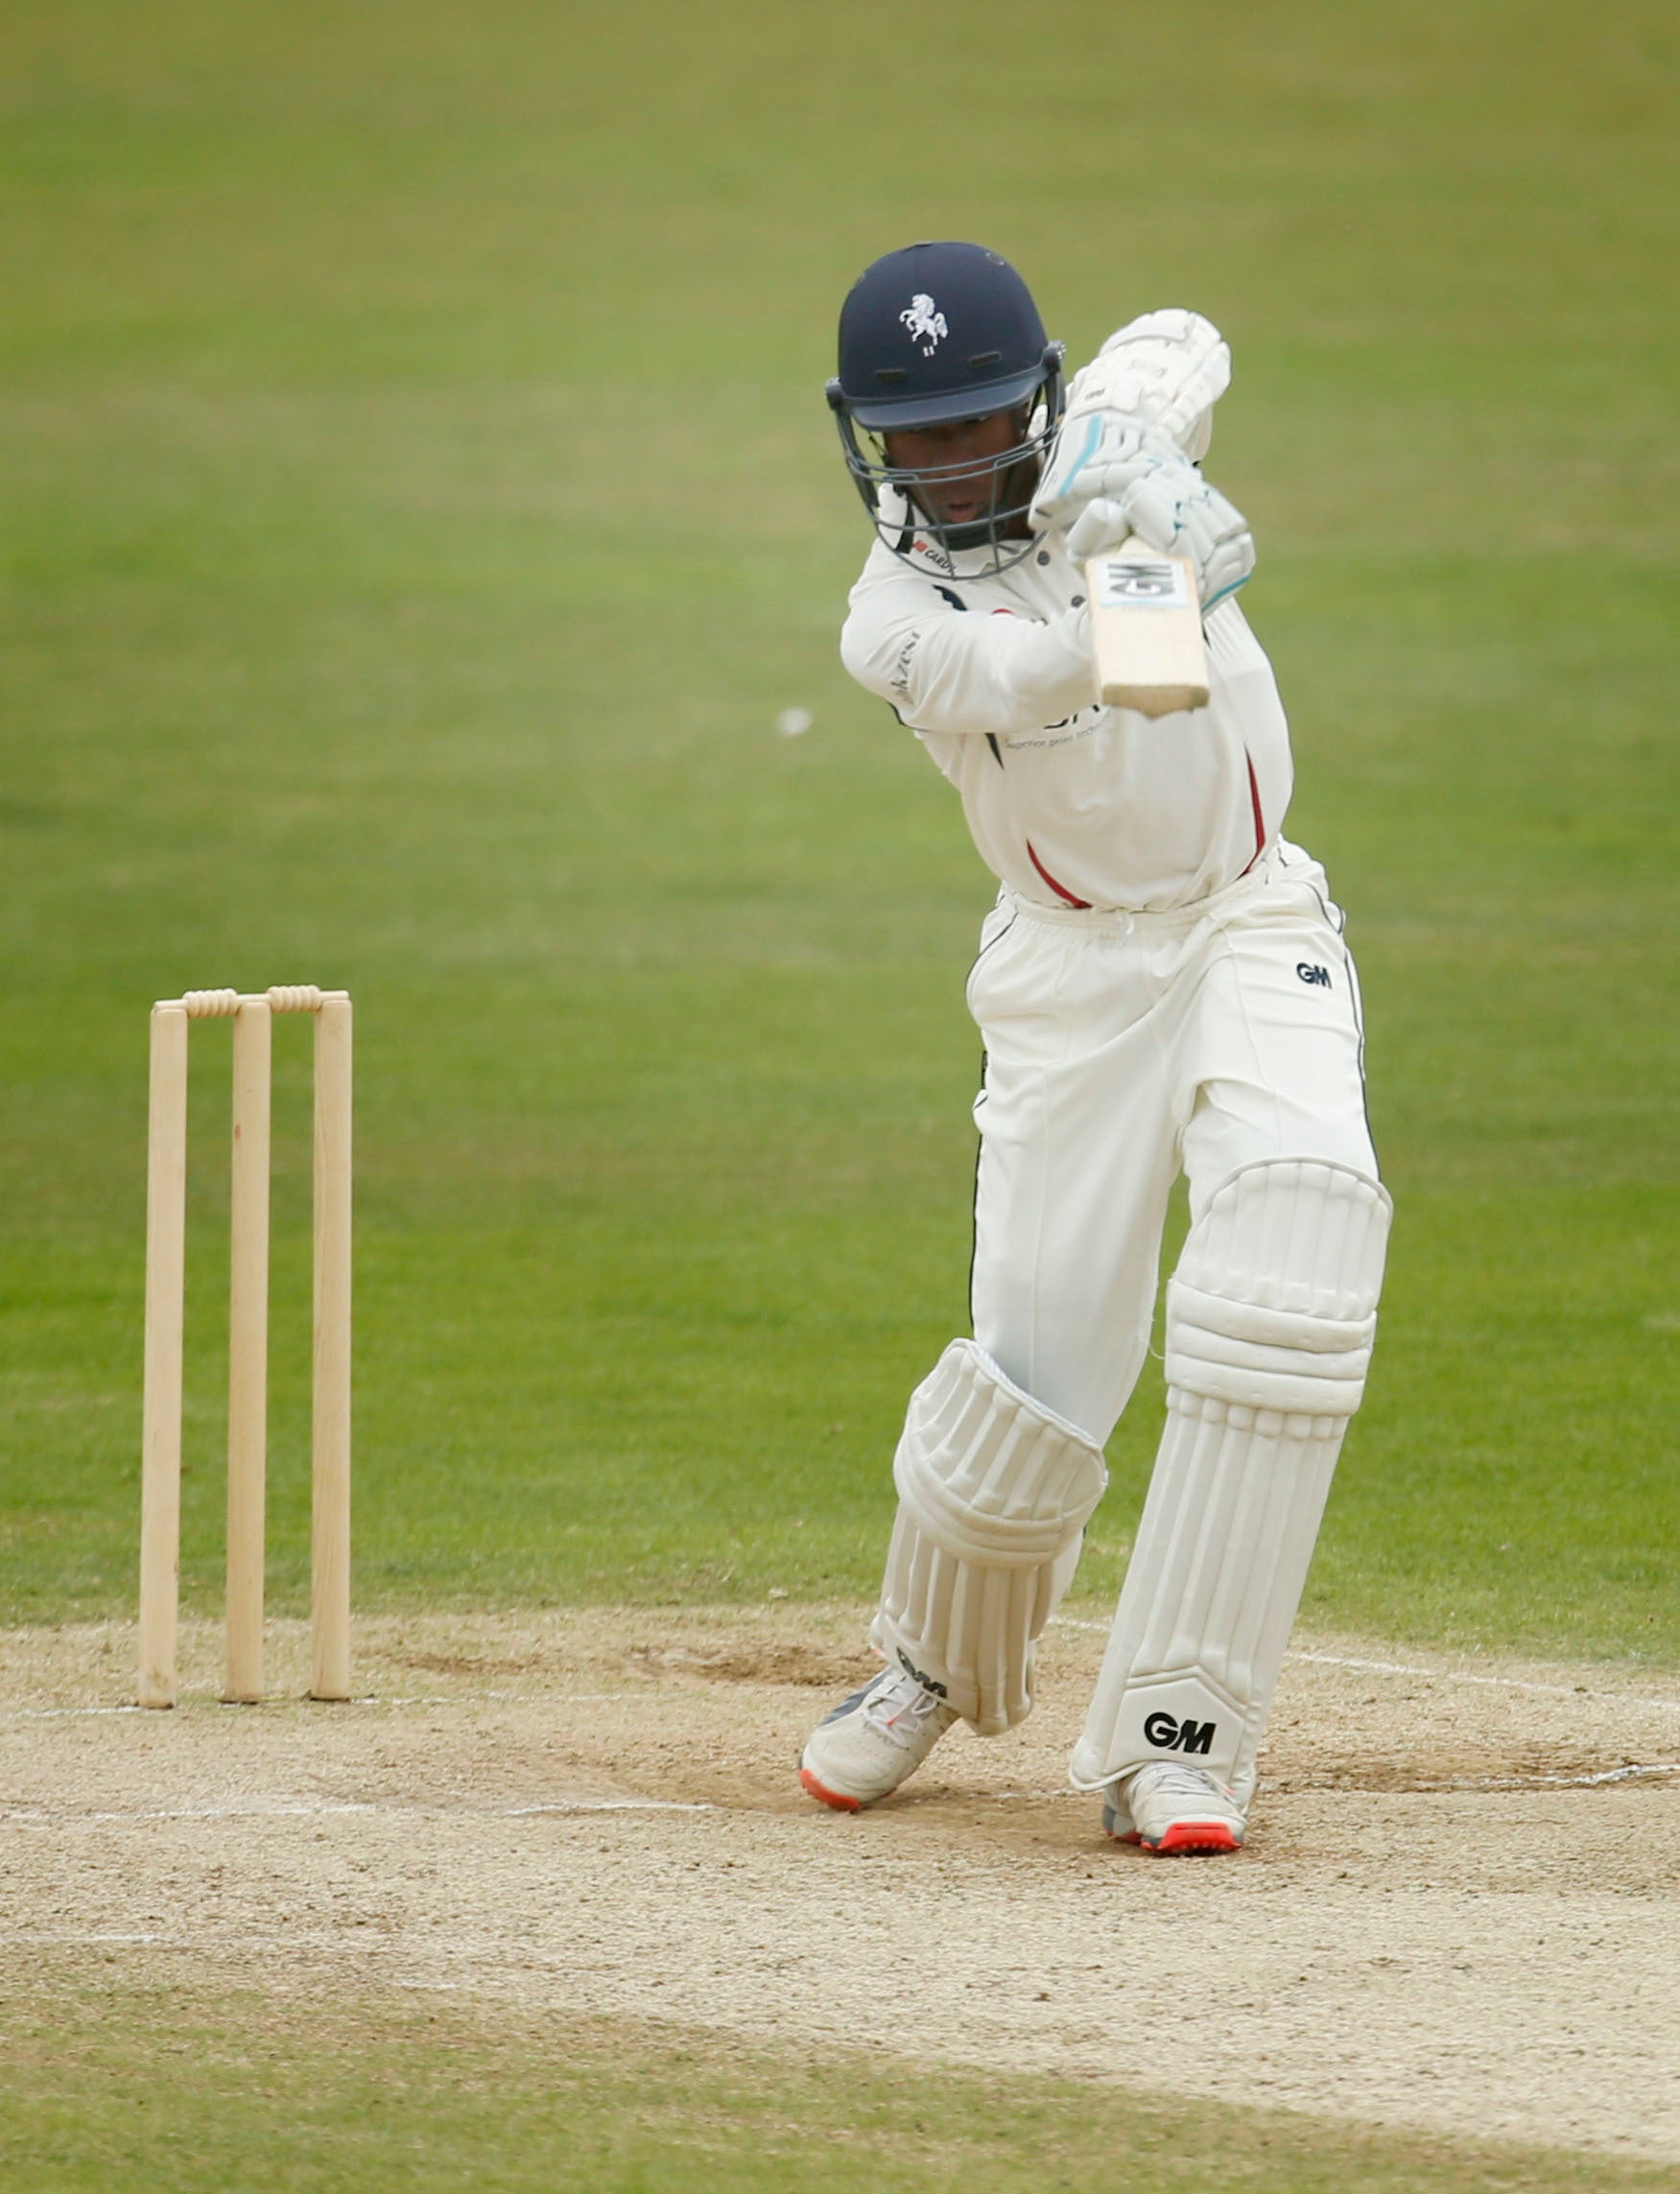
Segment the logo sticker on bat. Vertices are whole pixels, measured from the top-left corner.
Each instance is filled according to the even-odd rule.
[[[1192,607],[1183,563],[1166,557],[1152,558],[1132,555],[1101,558],[1095,564],[1099,575],[1094,605],[1097,609],[1186,609]]]

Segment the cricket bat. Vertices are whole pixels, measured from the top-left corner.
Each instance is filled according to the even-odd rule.
[[[1094,660],[1101,703],[1134,710],[1152,718],[1205,707],[1209,697],[1208,671],[1195,575],[1190,558],[1162,554],[1133,534],[1115,551],[1089,560],[1085,565]]]

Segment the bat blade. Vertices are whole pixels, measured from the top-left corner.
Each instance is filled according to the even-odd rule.
[[[1094,659],[1101,702],[1155,718],[1206,706],[1209,696],[1208,668],[1195,572],[1191,559],[1161,554],[1134,535],[1113,552],[1091,559],[1085,564]]]

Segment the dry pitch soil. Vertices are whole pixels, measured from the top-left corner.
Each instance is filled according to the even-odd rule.
[[[983,1743],[958,1730],[890,1804],[853,1818],[812,1805],[792,1772],[798,1741],[830,1698],[869,1672],[859,1611],[794,1608],[367,1619],[357,1630],[356,1703],[305,1705],[302,1630],[280,1624],[271,1639],[271,1706],[218,1705],[219,1633],[200,1624],[182,1636],[183,1706],[171,1714],[134,1710],[132,1627],[15,1631],[0,1637],[0,1942],[15,1976],[55,1951],[103,1954],[108,1973],[230,1977],[265,1989],[448,1991],[566,2013],[671,2020],[816,2056],[839,2044],[1331,2113],[1374,2123],[1680,2159],[1680,1677],[1607,1667],[1461,1661],[1328,1639],[1297,1640],[1279,1697],[1248,1850],[1228,1859],[1158,1860],[1103,1841],[1093,1802],[1065,1792],[1064,1767],[1101,1645],[1100,1626],[1062,1621],[1046,1638],[1038,1713],[1019,1732]]]

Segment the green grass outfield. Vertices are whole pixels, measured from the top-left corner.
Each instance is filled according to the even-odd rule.
[[[818,2064],[663,2028],[537,2020],[509,2005],[467,2010],[444,1999],[396,1995],[361,2003],[272,1999],[225,1987],[185,2011],[173,1986],[97,1983],[86,1971],[56,1974],[50,1994],[27,1988],[0,2020],[9,2076],[0,2090],[0,2165],[20,2194],[214,2194],[258,2186],[274,2194],[541,2194],[585,2188],[592,2194],[775,2194],[819,2186],[836,2194],[1073,2193],[1136,2182],[1172,2194],[1213,2186],[1258,2194],[1674,2194],[1680,2174],[1662,2165],[1369,2131],[1296,2113],[1124,2094],[1089,2082],[916,2070],[859,2052]]]
[[[1674,1660],[1675,1028],[1674,29],[1658,5],[1241,6],[973,5],[947,18],[788,5],[102,5],[67,0],[0,33],[4,627],[1,640],[0,1611],[27,1622],[128,1609],[135,1571],[146,1003],[189,985],[315,979],[352,987],[359,1015],[357,1597],[367,1605],[864,1594],[884,1542],[889,1451],[906,1391],[964,1320],[975,1049],[960,986],[987,887],[948,789],[835,659],[842,598],[866,543],[819,398],[839,296],[866,258],[917,234],[977,234],[1017,257],[1077,357],[1142,306],[1192,302],[1229,331],[1238,363],[1210,469],[1255,519],[1263,557],[1247,602],[1292,707],[1302,781],[1290,826],[1331,867],[1365,974],[1373,1119],[1399,1212],[1379,1364],[1333,1502],[1306,1617],[1396,1639]],[[225,1030],[200,1029],[184,1591],[208,1606],[219,1562]],[[281,1038],[272,1593],[300,1604],[305,1410],[303,1029]],[[1093,1606],[1114,1590],[1156,1427],[1153,1380],[1113,1445],[1117,1481],[1079,1589]],[[774,735],[786,706],[815,712],[808,737]]]

